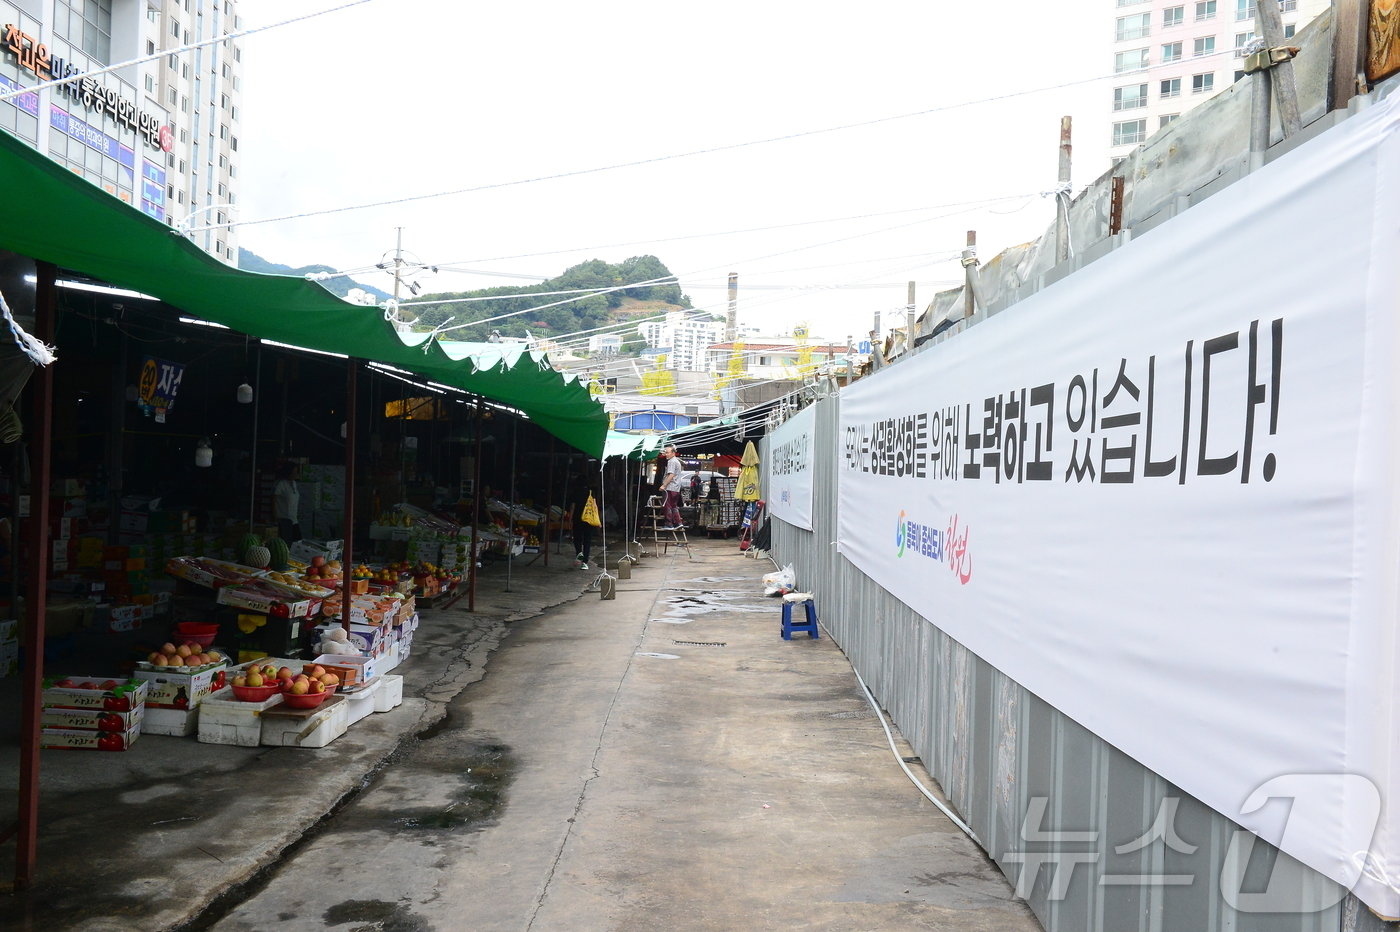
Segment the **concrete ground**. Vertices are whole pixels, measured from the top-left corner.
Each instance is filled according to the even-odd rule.
[[[1031,930],[1039,926],[994,866],[904,776],[842,653],[828,638],[778,637],[779,604],[762,596],[759,578],[772,565],[742,556],[730,540],[642,560],[611,601],[579,590],[592,578],[561,560],[516,571],[508,594],[498,571],[484,578],[476,616],[458,608],[426,616],[404,674],[405,706],[364,720],[326,749],[236,749],[147,736],[126,754],[47,752],[39,885],[23,895],[0,898],[0,927],[44,929],[212,928],[224,932],[286,927],[366,930],[736,928]],[[5,748],[0,780],[14,774],[12,749]]]

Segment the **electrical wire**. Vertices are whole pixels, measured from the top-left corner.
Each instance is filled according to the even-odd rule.
[[[1153,66],[1142,68],[1068,81],[1057,84],[1009,92],[900,114],[735,143],[721,145],[612,164],[404,197],[250,220],[232,221],[191,228],[188,233],[284,221],[408,203],[600,173],[828,134],[953,111],[1110,80],[1121,80],[1148,73]],[[1193,62],[1234,54],[1234,49],[1223,49],[1217,52],[1193,57]],[[133,64],[150,59],[137,59]]]
[[[272,23],[227,33],[218,36],[145,55],[137,58],[60,78],[53,79],[15,90],[0,93],[0,103],[23,95],[80,81],[84,78],[112,72],[187,52],[287,25],[315,18],[327,14],[341,11],[367,3],[373,0],[352,0],[337,6]],[[211,226],[200,230],[216,228]]]

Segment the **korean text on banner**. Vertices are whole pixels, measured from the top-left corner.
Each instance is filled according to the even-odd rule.
[[[1399,316],[1400,271],[1400,94],[1301,146],[1186,212],[1000,315],[842,392],[838,441],[839,550],[864,573],[1004,673],[1171,782],[1345,887],[1383,915],[1400,915],[1400,781],[1390,757],[1397,709],[1397,560],[1400,543]],[[1297,775],[1308,775],[1306,799],[1265,807],[1258,798]],[[1265,236],[1281,215],[1288,227]]]
[[[772,515],[796,527],[812,531],[813,501],[813,445],[815,434],[815,408],[806,407],[773,431],[769,441],[768,485],[769,489],[767,504]]]

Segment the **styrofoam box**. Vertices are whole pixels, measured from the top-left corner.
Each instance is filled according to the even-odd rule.
[[[222,691],[217,698],[208,698],[200,707],[202,711],[198,723],[198,738],[199,742],[249,747],[255,747],[261,743],[262,730],[261,712],[282,702],[282,696],[278,692],[262,702],[246,702],[234,698],[230,687],[225,697]]]
[[[401,704],[403,695],[403,675],[385,675],[380,677],[381,685],[375,696],[375,712],[387,712]]]
[[[322,748],[345,733],[348,728],[349,702],[341,701],[320,709],[307,718],[262,718],[261,744],[267,746],[282,746],[308,748]]]
[[[141,733],[151,735],[175,736],[182,737],[192,735],[197,731],[200,714],[200,705],[188,710],[167,709],[150,707],[146,709],[141,724]],[[218,697],[233,696],[229,687],[207,696],[206,702]]]
[[[383,677],[376,677],[365,686],[353,692],[344,693],[344,701],[340,704],[348,706],[347,725],[353,724],[368,716],[377,710],[377,696],[383,685]]]

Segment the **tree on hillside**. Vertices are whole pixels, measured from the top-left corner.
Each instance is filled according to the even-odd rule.
[[[625,298],[661,301],[688,307],[690,302],[675,284],[646,285],[635,288],[588,295],[543,295],[539,293],[591,289],[612,289],[625,284],[670,277],[667,267],[653,256],[633,257],[616,266],[596,258],[571,267],[556,277],[535,285],[496,287],[482,290],[424,296],[435,303],[414,306],[418,316],[413,329],[432,330],[453,317],[450,327],[510,315],[502,319],[450,331],[454,339],[484,341],[493,329],[505,336],[525,336],[528,331],[540,335],[559,335],[602,326],[611,321],[611,312],[620,306]],[[461,299],[488,297],[494,300],[469,302]]]

